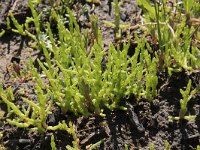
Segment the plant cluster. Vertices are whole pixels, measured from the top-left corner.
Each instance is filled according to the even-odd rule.
[[[48,80],[49,80],[49,86],[44,86],[40,77],[33,67],[32,72],[37,82],[36,87],[36,93],[38,96],[38,100],[43,100],[42,110],[44,111],[44,104],[52,100],[60,107],[63,113],[70,111],[76,114],[81,114],[88,115],[93,112],[99,114],[101,113],[101,109],[105,107],[112,109],[117,108],[121,98],[126,97],[132,94],[139,98],[145,98],[151,100],[156,94],[157,79],[156,72],[157,65],[156,67],[157,58],[152,59],[148,53],[148,50],[144,50],[145,42],[139,42],[138,46],[135,50],[135,54],[133,56],[129,57],[127,53],[129,48],[129,44],[124,44],[123,49],[116,48],[111,44],[107,54],[103,49],[101,35],[97,34],[98,43],[95,41],[88,53],[86,50],[87,45],[86,40],[87,37],[82,36],[78,25],[71,11],[68,9],[67,11],[69,15],[69,29],[67,29],[59,15],[58,16],[54,10],[54,17],[57,22],[58,34],[58,41],[56,41],[50,27],[50,23],[47,23],[46,40],[40,39],[38,43],[44,54],[47,62],[43,64],[40,60],[38,60],[39,64]],[[18,30],[12,30],[22,34],[29,32],[24,32],[20,25],[12,18]],[[38,22],[36,29],[38,38],[41,34]],[[104,68],[102,62],[106,56],[108,58]],[[38,18],[37,14],[33,9],[32,11],[34,18]],[[42,92],[48,88],[46,97]],[[29,100],[25,99],[23,100],[31,104]],[[50,58],[53,53],[54,59]],[[51,100],[47,99],[51,96]],[[45,111],[44,114],[49,115]],[[31,3],[30,7],[32,7]]]
[[[43,24],[41,22],[41,13],[38,13],[35,8],[40,1],[29,0],[29,6],[32,13],[32,17],[27,18],[24,24],[19,24],[11,12],[10,19],[7,17],[7,25],[10,30],[10,20],[16,28],[11,30],[23,36],[29,36],[34,40],[35,44],[34,48],[41,50],[45,58],[45,63],[38,59],[36,59],[42,71],[40,74],[34,66],[31,58],[29,62],[30,76],[34,82],[34,87],[36,99],[31,99],[27,97],[22,97],[23,106],[16,105],[16,100],[13,94],[12,88],[3,89],[3,83],[0,84],[0,95],[1,101],[7,105],[8,112],[6,121],[11,124],[21,128],[29,128],[44,134],[48,130],[63,130],[71,134],[74,140],[73,147],[67,146],[66,149],[80,149],[79,140],[76,135],[74,127],[70,121],[68,125],[63,121],[54,126],[47,125],[47,116],[52,113],[52,109],[58,107],[64,115],[69,112],[78,115],[88,116],[92,114],[102,115],[105,108],[111,109],[127,109],[120,105],[121,100],[130,96],[134,95],[138,100],[145,99],[151,102],[157,94],[157,89],[158,79],[157,75],[158,69],[167,69],[170,76],[174,72],[178,72],[183,70],[190,71],[200,68],[200,53],[198,47],[199,38],[198,28],[200,23],[194,23],[194,17],[198,17],[200,8],[197,1],[193,0],[193,6],[188,0],[184,0],[183,3],[174,3],[174,6],[170,6],[166,0],[162,0],[162,3],[155,2],[151,5],[150,0],[137,0],[138,4],[143,8],[145,21],[142,25],[146,32],[141,41],[135,33],[135,38],[137,45],[132,56],[127,55],[130,48],[130,42],[124,43],[122,48],[110,44],[108,50],[104,50],[101,32],[98,26],[98,18],[94,15],[90,16],[90,20],[92,25],[92,31],[94,35],[94,39],[89,39],[87,32],[83,34],[79,26],[73,13],[69,8],[59,7],[60,12],[57,9],[59,5],[50,1],[52,7],[50,21]],[[197,116],[186,116],[188,103],[195,94],[199,91],[199,86],[191,91],[191,80],[189,80],[186,90],[180,89],[182,96],[180,103],[180,111],[178,117],[168,116],[172,120],[193,119]],[[121,29],[130,27],[120,23],[120,2],[115,0],[113,4],[115,8],[115,23],[111,23],[106,21],[104,23],[113,28],[114,28],[116,39],[121,38]],[[155,53],[144,36],[151,34],[154,44],[160,47]],[[63,0],[58,2],[71,5],[75,0]],[[56,149],[54,136],[52,134],[51,141],[51,145],[52,149]],[[53,33],[51,23],[52,19],[56,24],[56,29],[57,33]],[[89,147],[92,149],[101,144],[103,140]],[[165,140],[165,145],[166,149],[170,149],[169,143]],[[97,0],[87,1],[95,4],[101,2]],[[30,28],[34,23],[35,33]],[[63,13],[67,13],[66,18],[62,17]],[[0,33],[0,37],[4,35],[4,30]],[[150,144],[150,149],[154,149],[154,145]],[[185,13],[180,12],[183,8]],[[89,45],[89,40],[93,40]],[[41,28],[46,29],[44,32]]]
[[[59,106],[64,115],[68,112],[72,112],[77,115],[81,114],[87,116],[91,114],[91,113],[102,114],[104,108],[106,107],[110,109],[120,108],[127,109],[120,107],[120,100],[133,94],[139,99],[144,98],[150,100],[157,94],[156,88],[158,80],[156,75],[157,71],[157,58],[152,59],[148,52],[145,48],[146,42],[145,40],[141,41],[138,38],[138,45],[133,56],[128,56],[128,51],[130,47],[130,43],[124,45],[122,49],[116,48],[111,44],[108,51],[104,51],[102,42],[101,33],[98,27],[96,29],[95,26],[96,18],[93,19],[94,26],[95,38],[92,46],[88,48],[87,37],[82,35],[79,27],[73,14],[68,7],[66,11],[68,14],[68,24],[69,28],[66,27],[62,17],[52,10],[52,16],[57,25],[58,35],[52,34],[50,23],[46,23],[47,30],[44,32],[41,31],[40,14],[37,13],[35,9],[36,4],[29,0],[29,4],[33,17],[27,18],[24,24],[20,25],[11,12],[10,17],[16,29],[12,29],[12,31],[22,35],[31,37],[36,43],[36,48],[39,48],[43,53],[45,57],[45,63],[41,62],[39,59],[37,60],[42,70],[43,75],[40,75],[37,70],[33,65],[33,60],[30,59],[30,68],[31,76],[35,84],[35,93],[37,97],[36,100],[25,97],[21,98],[25,105],[19,106],[15,104],[16,99],[13,95],[11,87],[6,90],[4,90],[1,83],[0,96],[2,100],[7,106],[9,112],[7,122],[10,124],[23,128],[30,128],[41,133],[44,133],[48,130],[56,130],[58,129],[65,130],[74,136],[75,134],[70,125],[69,128],[64,121],[55,126],[49,126],[47,123],[47,117],[55,105]],[[30,28],[29,24],[33,22],[35,26],[36,35],[30,32]],[[55,145],[52,138],[52,148],[55,148]],[[41,76],[45,76],[48,81],[43,80]],[[8,18],[7,23],[9,27],[10,21]],[[77,141],[77,137],[73,140]]]
[[[174,72],[178,72],[185,71],[189,72],[200,68],[199,58],[200,54],[198,46],[199,40],[200,40],[199,33],[200,20],[198,19],[200,6],[199,1],[195,0],[189,1],[190,0],[185,0],[178,2],[174,1],[170,2],[166,0],[159,1],[155,1],[151,4],[149,0],[137,0],[138,4],[142,9],[144,13],[143,17],[144,21],[143,24],[146,28],[146,34],[151,34],[154,44],[157,45],[157,43],[159,48],[157,51],[159,62],[159,69],[167,69],[170,76]],[[193,119],[197,116],[185,116],[187,109],[187,105],[191,98],[199,91],[199,87],[196,87],[194,90],[190,91],[191,87],[191,80],[189,80],[186,90],[184,91],[180,88],[180,93],[182,94],[182,98],[180,101],[180,108],[179,117],[175,117],[169,116],[169,119],[172,120],[186,119],[188,120]]]
[[[151,34],[152,38],[156,45],[158,42],[159,49],[158,51],[160,68],[167,68],[170,75],[173,72],[179,72],[183,70],[187,70],[191,71],[200,67],[199,58],[200,54],[198,49],[199,35],[198,30],[199,32],[199,23],[198,18],[192,18],[198,16],[198,11],[200,7],[199,2],[195,0],[191,1],[187,0],[183,0],[183,2],[175,2],[171,3],[165,0],[158,2],[154,1],[152,6],[149,0],[137,0],[138,4],[143,8],[144,14],[144,21],[143,25],[147,27],[147,34]],[[183,10],[186,12],[182,13],[182,11]]]

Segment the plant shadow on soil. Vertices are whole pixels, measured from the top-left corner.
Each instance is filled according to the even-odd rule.
[[[193,88],[199,85],[200,72],[193,73],[189,75],[183,72],[174,74],[170,77],[164,72],[160,72],[158,75],[159,79],[158,90],[158,96],[150,104],[148,101],[142,100],[137,102],[133,96],[127,100],[134,106],[134,111],[137,116],[139,121],[144,127],[144,132],[139,132],[130,119],[130,117],[126,111],[118,110],[113,111],[105,110],[106,117],[102,117],[93,115],[89,117],[77,117],[70,114],[64,115],[66,116],[61,115],[60,111],[55,111],[48,117],[47,122],[50,125],[55,125],[60,121],[64,120],[67,122],[72,120],[76,127],[77,136],[80,140],[81,149],[85,149],[88,145],[93,144],[103,139],[104,141],[98,149],[111,149],[115,150],[120,149],[125,149],[126,143],[130,149],[149,149],[149,143],[155,143],[155,149],[164,149],[164,141],[166,140],[170,143],[171,149],[182,149],[191,150],[196,149],[196,147],[200,142],[200,92],[198,92],[188,105],[188,114],[197,116],[195,121],[170,122],[167,116],[178,116],[180,108],[179,102],[181,98],[180,89],[186,88],[188,80],[192,78]],[[52,132],[48,131],[43,135],[24,129],[19,128],[6,124],[2,125],[2,119],[0,119],[0,131],[3,131],[4,136],[1,141],[9,150],[50,150],[51,135],[54,134],[57,149],[64,150],[66,145],[70,145],[73,139],[67,132],[61,131]],[[7,34],[5,38],[0,40],[1,44],[0,55],[1,60],[0,63],[0,69],[1,71],[0,76],[2,80],[6,73],[6,66],[10,64],[10,60],[17,55],[23,60],[27,60],[29,56],[35,55],[31,52],[27,51],[28,44],[23,44],[24,42],[20,40],[21,36],[11,34]],[[114,17],[108,0],[102,0],[102,5],[97,7],[94,13],[98,15],[103,36],[105,40],[105,46],[112,42],[114,38],[113,30],[110,29],[103,24],[102,20],[107,20],[112,22]],[[130,14],[136,14],[139,8],[132,9],[133,2],[125,1],[125,5],[122,9],[122,13],[126,16],[124,20],[125,21],[133,23],[135,21],[129,18],[135,18]],[[79,20],[79,24],[83,24],[82,27],[89,20],[84,16],[80,16]],[[2,111],[7,109],[5,105],[1,104],[0,107]],[[86,5],[91,9],[92,5]],[[82,5],[82,3],[76,5]]]

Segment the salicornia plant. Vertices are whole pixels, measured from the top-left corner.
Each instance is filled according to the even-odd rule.
[[[19,127],[28,127],[33,126],[32,130],[36,130],[40,132],[44,132],[45,131],[47,127],[46,122],[47,115],[50,114],[50,110],[52,103],[50,100],[47,104],[48,97],[48,94],[44,94],[42,91],[41,86],[40,88],[37,84],[35,88],[35,89],[37,96],[37,102],[34,102],[25,98],[23,98],[24,103],[28,103],[28,107],[26,109],[26,107],[22,105],[21,107],[14,104],[16,103],[12,102],[14,101],[14,96],[8,96],[13,94],[8,94],[10,90],[9,91],[10,87],[7,92],[4,92],[2,88],[2,85],[0,85],[0,96],[3,102],[7,104],[8,110],[10,110],[10,113],[14,113],[16,116],[16,118],[14,119],[7,119],[8,123],[15,125]]]
[[[60,18],[56,13],[54,15],[57,21],[59,37],[58,44],[55,40],[50,28],[50,24],[47,24],[47,33],[49,37],[49,43],[52,45],[48,48],[46,47],[45,42],[40,42],[47,62],[44,64],[38,60],[43,72],[47,77],[50,83],[49,89],[53,94],[52,98],[61,109],[63,113],[70,111],[74,112],[76,114],[82,114],[87,115],[93,112],[99,114],[102,108],[106,106],[111,109],[117,108],[121,98],[134,94],[139,98],[153,99],[151,98],[156,95],[156,87],[157,83],[156,68],[157,59],[155,58],[151,59],[150,55],[148,54],[148,50],[145,50],[145,42],[139,42],[138,46],[135,51],[135,53],[130,59],[127,53],[130,45],[126,43],[121,51],[118,47],[116,50],[111,43],[107,56],[102,47],[102,41],[94,42],[94,44],[89,51],[89,53],[86,52],[85,37],[80,34],[80,30],[73,15],[68,8],[69,18],[69,29],[65,28],[64,24]],[[102,64],[104,57],[108,58],[106,64]],[[54,54],[54,60],[50,60],[50,53]],[[139,62],[136,61],[140,58]],[[101,37],[97,38],[101,40]]]
[[[16,19],[14,17],[11,11],[9,14],[9,15],[16,29],[12,29],[12,31],[20,34],[24,36],[28,36],[32,38],[34,40],[39,43],[39,39],[41,35],[40,26],[39,19],[40,21],[40,15],[38,15],[35,9],[36,5],[40,3],[41,2],[37,1],[28,0],[28,4],[30,8],[32,13],[32,17],[29,17],[26,19],[24,24],[20,25]],[[29,31],[30,29],[29,24],[33,22],[35,26],[35,29],[37,36],[36,36]]]
[[[112,3],[115,9],[115,23],[112,23],[108,21],[104,21],[104,23],[108,26],[112,27],[113,28],[115,33],[115,37],[116,39],[120,39],[121,37],[121,29],[125,29],[129,27],[131,25],[129,24],[122,24],[120,21],[120,8],[121,2],[118,1],[120,0],[114,0],[114,3]]]
[[[69,145],[66,146],[66,149],[69,150],[78,150],[80,149],[79,140],[79,139],[76,134],[75,128],[71,121],[69,122],[69,126],[67,126],[67,125],[63,120],[63,122],[58,124],[57,126],[51,127],[48,129],[55,130],[62,130],[66,131],[70,134],[72,135],[74,141],[72,142],[73,146],[73,147]],[[55,149],[56,149],[56,147],[54,139],[54,135],[52,135],[51,138],[51,144],[52,150]]]
[[[77,115],[81,114],[86,116],[92,113],[101,114],[106,106],[109,109],[121,108],[119,104],[122,98],[128,97],[133,94],[139,99],[144,98],[150,101],[157,93],[156,87],[158,82],[156,72],[157,74],[157,57],[151,58],[149,52],[152,51],[150,47],[145,48],[147,44],[145,38],[141,40],[137,38],[138,45],[133,56],[128,56],[128,52],[130,48],[130,43],[124,44],[122,48],[115,48],[111,43],[107,52],[104,50],[100,31],[98,28],[94,28],[96,37],[93,43],[95,43],[89,47],[87,46],[86,37],[82,35],[80,29],[72,12],[69,8],[66,9],[68,16],[68,28],[66,28],[62,18],[52,9],[52,14],[57,24],[58,35],[53,35],[51,28],[50,23],[45,23],[46,31],[43,35],[40,31],[40,25],[39,20],[32,3],[30,5],[34,18],[30,19],[30,21],[34,21],[36,28],[36,36],[34,36],[35,40],[40,40],[35,44],[38,44],[38,48],[43,52],[45,58],[45,62],[37,60],[42,70],[42,76],[46,78],[44,81],[41,76],[33,66],[33,61],[30,60],[31,71],[32,77],[35,82],[35,95],[37,96],[36,101],[27,97],[23,97],[22,99],[24,103],[28,104],[28,107],[20,106],[22,107],[16,106],[13,100],[12,91],[8,89],[9,93],[1,88],[0,96],[5,104],[6,103],[11,113],[15,115],[14,119],[7,119],[8,122],[19,127],[30,127],[41,132],[48,130],[57,130],[62,124],[53,127],[46,124],[47,117],[51,112],[51,108],[56,105],[59,106],[64,115],[68,112],[72,112]],[[25,32],[20,29],[24,26],[17,28],[23,33]],[[96,19],[94,19],[94,24],[95,26]],[[26,35],[28,33],[25,29]]]
[[[52,94],[50,90],[48,90],[48,85],[43,84],[43,82],[40,76],[37,72],[35,67],[31,66],[32,77],[33,79],[37,84],[35,84],[35,93],[36,97],[31,99],[30,98],[22,97],[23,105],[16,105],[17,102],[13,94],[11,87],[10,86],[7,90],[3,90],[2,86],[2,82],[0,85],[0,97],[5,104],[7,104],[8,114],[6,121],[10,124],[14,125],[20,128],[28,128],[34,131],[37,131],[41,133],[45,133],[48,130],[59,130],[57,129],[69,131],[67,132],[71,134],[72,134],[72,126],[73,125],[69,124],[69,128],[64,121],[55,126],[49,126],[47,123],[47,116],[52,113],[53,102],[51,98]],[[12,115],[14,117],[9,117]]]
[[[169,6],[166,0],[162,0],[161,3],[154,1],[153,5],[149,0],[137,0],[138,3],[142,8],[144,12],[144,21],[142,25],[146,26],[148,30],[148,34],[150,33],[152,37],[155,46],[158,42],[159,49],[157,49],[157,53],[159,57],[159,69],[167,68],[170,75],[173,72],[178,72],[183,70],[188,70],[190,71],[194,69],[198,69],[200,66],[198,59],[200,55],[197,44],[193,39],[194,36],[197,36],[198,30],[198,26],[195,25],[192,20],[196,19],[190,16],[195,16],[192,10],[197,9],[197,8],[192,6],[190,1],[186,0],[182,3],[184,4],[182,8],[177,4],[175,2],[173,6]],[[186,15],[181,12],[185,9]],[[198,1],[194,0],[195,5]]]
[[[191,91],[191,86],[192,82],[190,79],[188,83],[185,91],[182,89],[180,89],[180,92],[182,96],[182,99],[180,101],[180,106],[179,117],[175,117],[169,116],[169,119],[172,120],[176,120],[185,119],[189,120],[191,119],[195,119],[196,116],[186,116],[187,110],[187,105],[188,103],[191,99],[198,91],[200,88],[200,87],[196,87],[195,89]]]
[[[180,100],[180,104],[181,108],[179,114],[180,119],[183,119],[185,115],[187,112],[187,105],[188,103],[194,95],[195,94],[198,92],[199,88],[199,87],[194,89],[194,90],[191,91],[191,85],[192,81],[190,79],[187,85],[187,87],[185,91],[181,89],[180,88],[180,93],[181,93],[183,98]]]
[[[52,10],[52,15],[56,22],[58,34],[53,34],[50,23],[43,24],[46,28],[46,32],[41,32],[40,16],[35,10],[36,5],[39,1],[34,2],[29,0],[29,4],[33,17],[27,18],[25,24],[20,25],[11,13],[10,17],[16,28],[14,31],[24,36],[30,36],[36,43],[36,47],[43,52],[45,59],[45,63],[38,59],[37,60],[42,71],[41,75],[33,65],[33,60],[30,58],[30,76],[34,84],[34,91],[35,99],[28,96],[21,97],[20,102],[26,105],[18,106],[11,87],[4,90],[0,83],[0,99],[6,104],[9,111],[7,118],[8,123],[21,128],[26,128],[43,133],[48,130],[65,130],[73,136],[74,140],[73,145],[74,149],[79,149],[79,140],[76,135],[72,122],[68,127],[64,121],[54,126],[49,126],[47,122],[48,115],[52,113],[52,109],[58,106],[63,114],[71,112],[77,115],[82,115],[87,116],[93,113],[98,114],[102,114],[104,108],[108,108],[112,110],[117,108],[121,108],[120,101],[124,98],[134,95],[139,100],[143,98],[151,101],[157,94],[156,86],[158,82],[157,73],[157,67],[158,57],[151,57],[150,53],[152,50],[149,46],[146,48],[148,44],[143,36],[142,41],[136,36],[138,45],[135,49],[133,56],[129,56],[128,52],[130,48],[130,42],[124,43],[122,48],[116,47],[112,44],[109,45],[109,48],[106,52],[103,47],[103,43],[100,30],[97,25],[98,19],[94,16],[90,18],[92,22],[93,30],[95,38],[91,45],[88,47],[87,37],[81,34],[80,28],[76,21],[75,16],[69,8],[65,8],[68,15],[68,28],[61,16],[57,14],[55,10]],[[116,18],[115,27],[117,35],[121,27],[119,20],[119,7],[118,0],[115,0]],[[29,30],[29,26],[32,21],[35,27],[36,35],[32,34]],[[52,149],[55,149],[55,144],[52,136],[51,143]],[[97,146],[104,140],[102,140],[92,146],[91,149]],[[66,149],[73,149],[67,145]]]

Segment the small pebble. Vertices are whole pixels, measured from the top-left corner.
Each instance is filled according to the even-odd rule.
[[[120,17],[122,21],[126,21],[127,16],[125,15],[127,14],[122,13],[120,16]]]

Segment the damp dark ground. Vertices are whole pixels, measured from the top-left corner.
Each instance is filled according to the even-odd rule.
[[[127,100],[122,100],[122,104],[128,107],[129,111],[116,110],[114,111],[105,110],[106,117],[102,117],[93,115],[89,117],[78,117],[71,114],[62,115],[58,108],[48,117],[47,121],[48,125],[55,125],[60,121],[64,119],[67,123],[70,119],[75,125],[77,135],[80,141],[80,149],[89,149],[89,146],[103,139],[102,143],[97,149],[102,149],[123,150],[127,145],[130,150],[137,149],[149,149],[150,144],[154,144],[156,150],[160,150],[165,149],[165,141],[169,142],[171,149],[194,150],[200,143],[200,93],[198,92],[188,104],[188,111],[187,115],[196,115],[196,119],[192,121],[176,121],[172,122],[168,120],[168,116],[178,116],[180,108],[179,102],[181,98],[180,88],[185,89],[189,79],[192,79],[192,87],[194,88],[199,85],[200,75],[198,71],[190,73],[182,72],[173,74],[172,76],[168,76],[166,72],[158,72],[159,82],[158,87],[158,96],[154,98],[152,102],[144,100],[137,101],[134,96],[130,96]],[[30,48],[31,39],[21,36],[10,31],[6,30],[5,19],[9,11],[12,11],[17,20],[23,23],[26,17],[31,15],[26,0],[2,0],[0,3],[0,29],[5,29],[6,33],[0,40],[0,76],[6,88],[12,86],[15,90],[14,97],[20,96],[18,92],[20,88],[24,88],[27,94],[33,94],[33,82],[27,77],[22,77],[13,79],[12,75],[16,73],[16,69],[12,67],[12,62],[17,62],[21,69],[25,68],[26,64],[30,56],[35,60],[41,53]],[[66,145],[71,145],[72,141],[72,137],[67,132],[59,131],[52,132],[48,131],[44,134],[40,134],[35,132],[31,132],[27,129],[20,128],[7,124],[3,123],[6,118],[5,116],[0,119],[0,130],[3,135],[1,139],[1,144],[5,146],[8,150],[47,150],[51,149],[50,144],[51,135],[54,134],[57,149],[65,149]],[[82,30],[86,29],[90,29],[90,23],[87,15],[96,14],[99,19],[99,25],[102,31],[105,49],[111,42],[116,44],[120,42],[114,40],[114,34],[112,29],[104,25],[103,20],[114,22],[114,12],[110,0],[101,0],[101,4],[94,5],[83,2],[76,2],[71,7],[76,12],[78,22]],[[141,11],[137,6],[135,1],[131,0],[124,0],[121,9],[121,19],[124,23],[129,22],[133,27],[140,23],[140,19]],[[123,42],[135,32],[141,32],[137,30],[127,30],[122,33]],[[42,11],[44,7],[49,7],[48,1],[43,1],[38,10]],[[6,108],[5,104],[1,103],[1,114]],[[83,13],[83,8],[89,11]],[[131,48],[134,50],[134,46]]]

